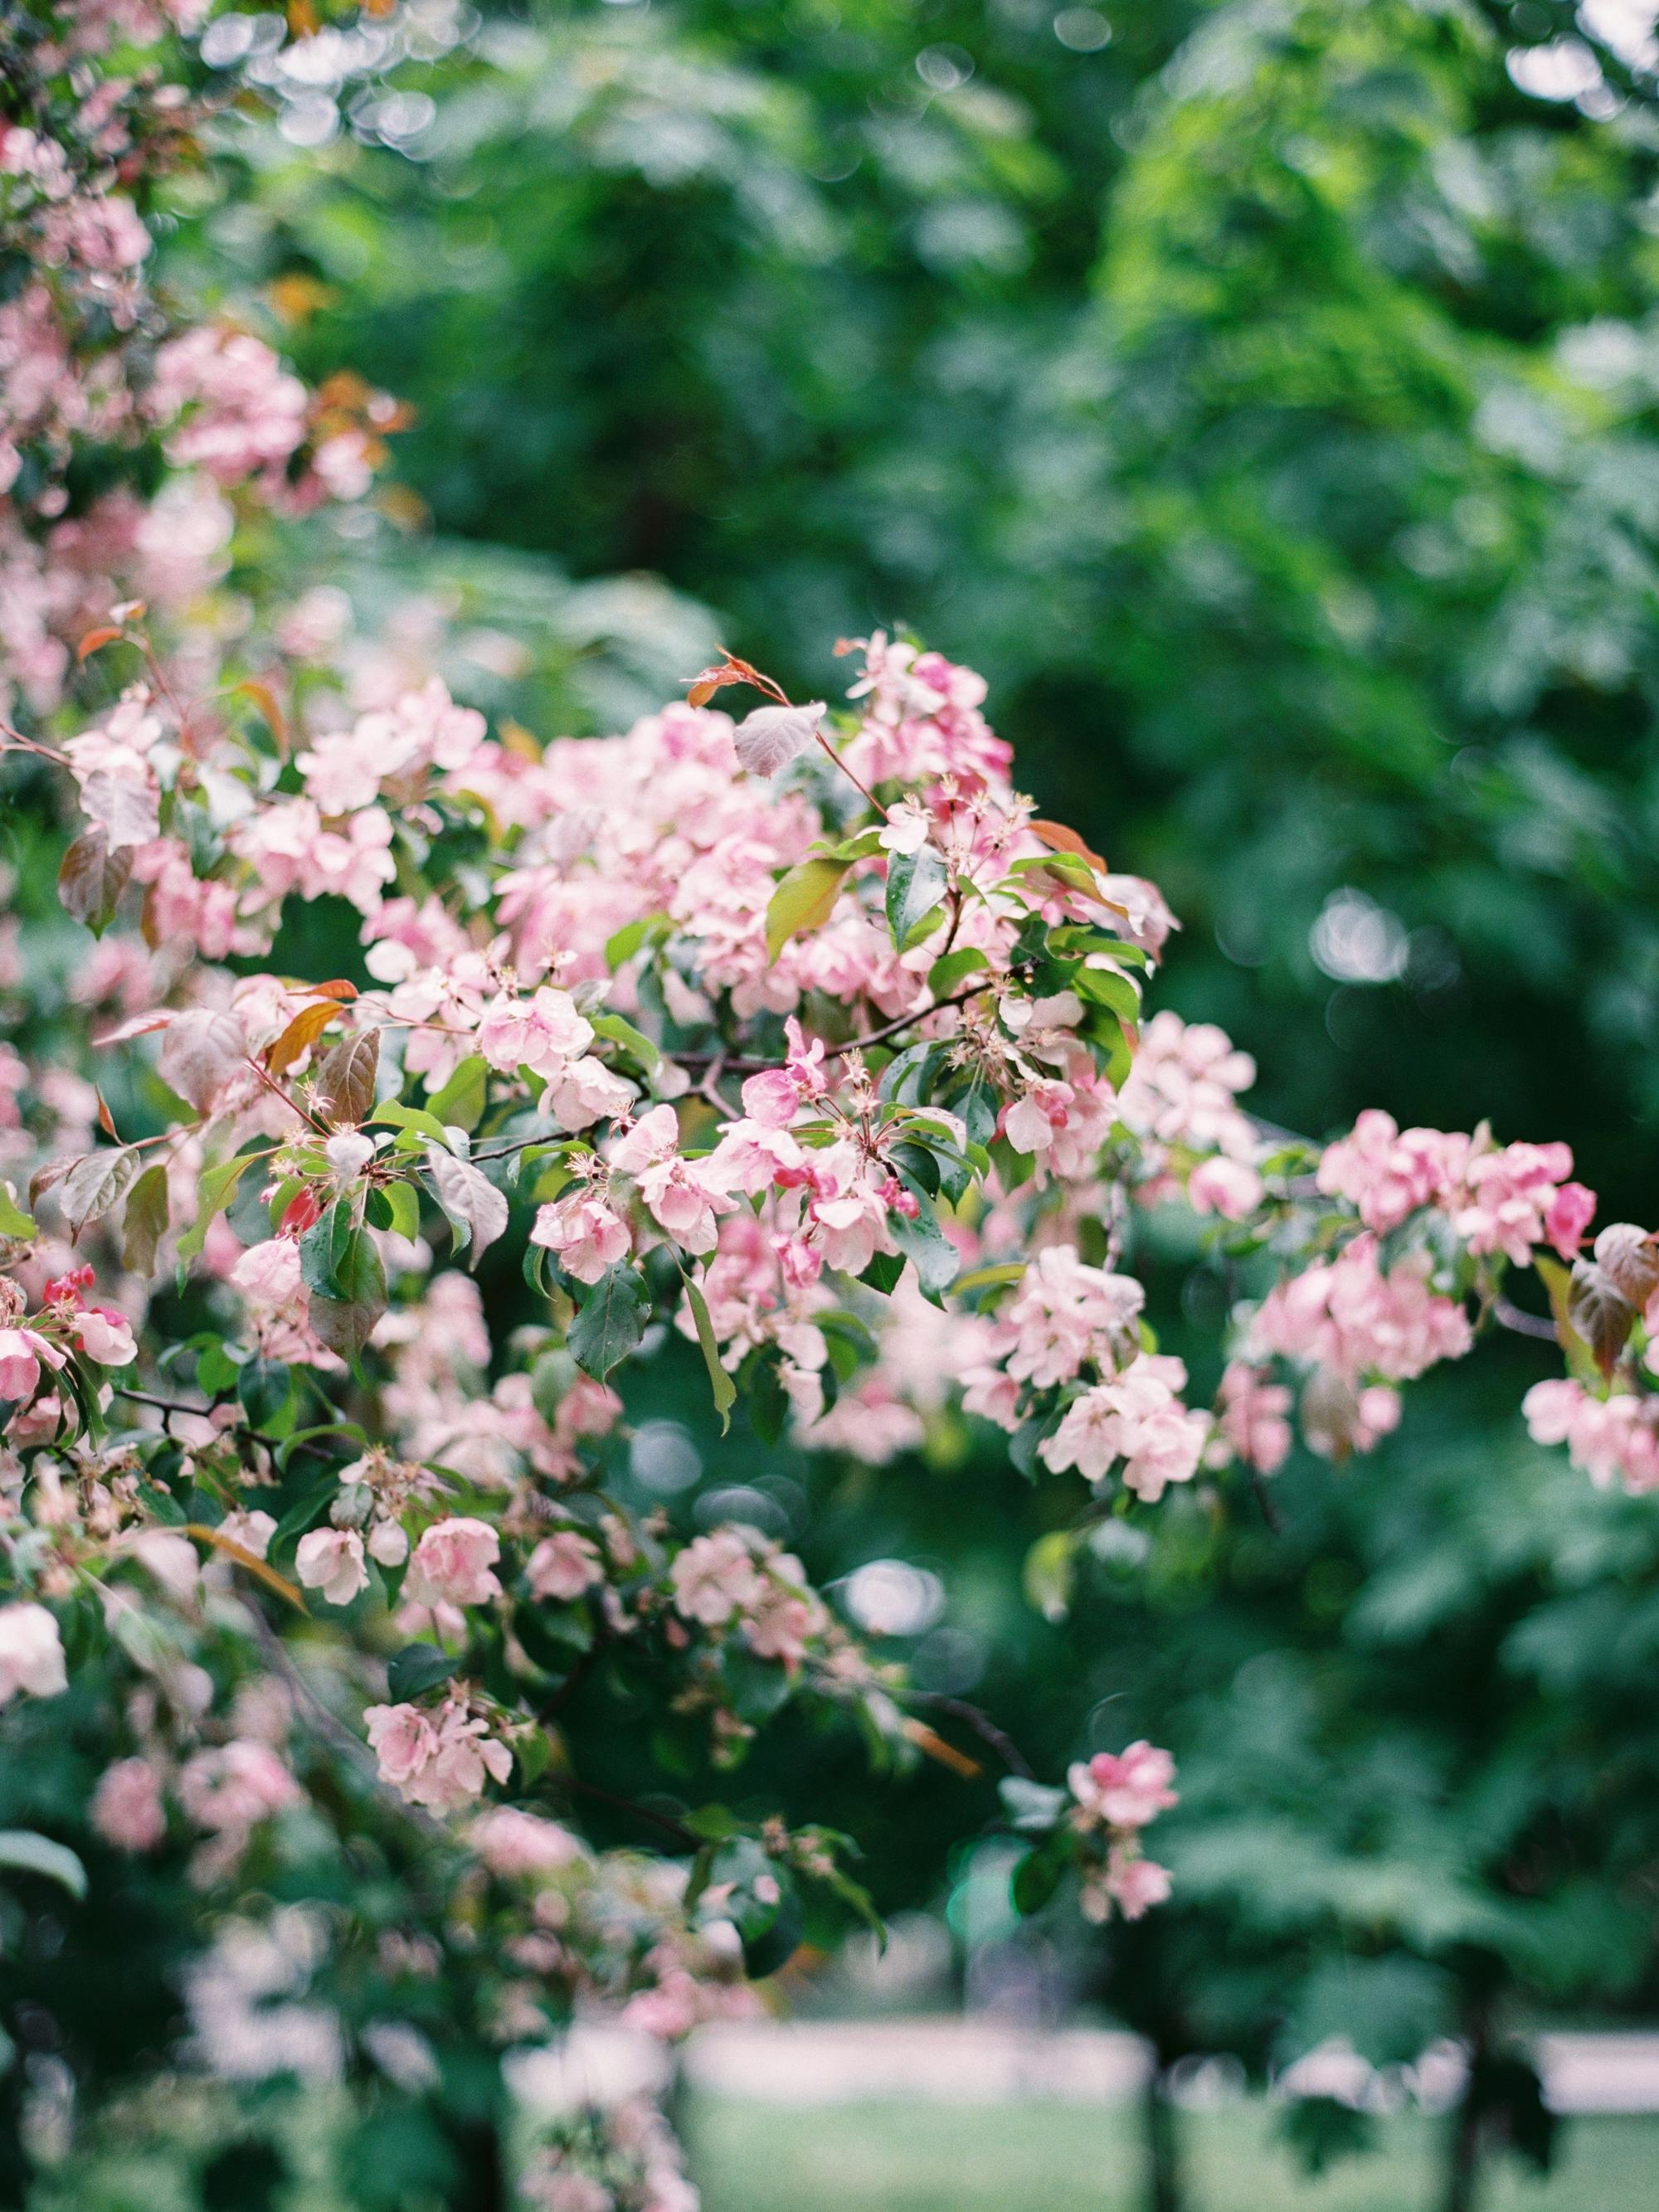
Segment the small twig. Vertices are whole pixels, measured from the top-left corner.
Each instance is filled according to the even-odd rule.
[[[1284,1533],[1284,1521],[1276,1504],[1273,1499],[1266,1480],[1259,1469],[1251,1468],[1249,1477],[1251,1488],[1264,1522],[1271,1534],[1277,1538]]]
[[[1498,1325],[1516,1334],[1542,1341],[1558,1342],[1558,1335],[1554,1323],[1547,1319],[1532,1315],[1516,1306],[1501,1294],[1494,1298],[1490,1308],[1492,1316]]]
[[[975,1732],[997,1754],[1011,1772],[1025,1780],[1035,1779],[1034,1771],[1015,1742],[981,1710],[965,1700],[944,1693],[910,1690],[902,1693],[913,1701],[957,1719]]]
[[[325,1125],[287,1092],[258,1063],[252,1056],[244,1054],[246,1063],[273,1094],[310,1126],[316,1133],[326,1137],[331,1133]]]
[[[635,1800],[622,1796],[567,1774],[551,1777],[554,1785],[582,1796],[653,1826],[672,1837],[685,1849],[695,1851],[700,1847],[699,1839],[679,1822]]]

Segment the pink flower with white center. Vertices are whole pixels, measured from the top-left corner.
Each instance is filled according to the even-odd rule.
[[[152,1850],[164,1839],[167,1826],[159,1777],[149,1762],[141,1757],[132,1757],[114,1762],[105,1770],[94,1791],[89,1808],[90,1821],[100,1835],[113,1848],[132,1854]]]
[[[340,1606],[351,1602],[368,1585],[363,1540],[356,1529],[326,1528],[313,1530],[301,1538],[296,1550],[296,1570],[302,1586],[318,1589],[328,1602]]]
[[[231,1270],[228,1279],[233,1287],[256,1304],[274,1308],[289,1304],[301,1295],[302,1288],[301,1263],[296,1238],[278,1237],[246,1249]]]
[[[1119,1754],[1099,1753],[1088,1761],[1074,1763],[1068,1770],[1067,1783],[1082,1814],[1105,1825],[1122,1828],[1139,1828],[1179,1801],[1171,1785],[1176,1770],[1171,1754],[1144,1740],[1137,1740]]]
[[[792,1674],[799,1668],[810,1638],[823,1632],[829,1618],[820,1600],[805,1585],[805,1572],[798,1557],[779,1553],[768,1562],[759,1601],[745,1610],[744,1628],[750,1647],[757,1656],[779,1662]]]
[[[1461,1357],[1472,1347],[1471,1327],[1461,1304],[1429,1289],[1427,1255],[1410,1255],[1383,1275],[1373,1237],[1362,1234],[1332,1262],[1318,1262],[1270,1291],[1251,1323],[1248,1349],[1255,1356],[1270,1352],[1322,1368],[1347,1384],[1369,1373],[1389,1382],[1413,1379],[1442,1359]]]
[[[1120,1458],[1124,1486],[1149,1502],[1156,1502],[1168,1485],[1189,1480],[1200,1463],[1210,1426],[1205,1415],[1188,1411],[1176,1396],[1187,1380],[1182,1362],[1166,1356],[1139,1354],[1121,1374],[1085,1393],[1069,1407],[1058,1429],[1038,1447],[1040,1458],[1055,1473],[1075,1468],[1090,1481],[1098,1481]]]
[[[765,1589],[744,1538],[729,1528],[696,1538],[678,1553],[671,1570],[676,1609],[685,1618],[711,1627],[721,1626],[738,1612],[750,1610],[760,1601]]]
[[[1577,1252],[1597,1207],[1597,1194],[1577,1182],[1569,1182],[1559,1186],[1544,1216],[1544,1238],[1564,1261],[1571,1261]]]
[[[635,1098],[635,1088],[592,1055],[585,1055],[556,1069],[550,1077],[543,1106],[560,1128],[571,1133],[581,1131],[600,1119],[614,1120],[629,1114]]]
[[[928,840],[932,823],[925,809],[913,799],[903,799],[890,808],[878,842],[881,848],[893,854],[912,855],[920,851]]]
[[[612,1165],[634,1176],[646,1206],[664,1231],[685,1250],[697,1254],[712,1250],[717,1241],[716,1214],[730,1210],[733,1202],[700,1163],[686,1162],[678,1153],[678,1127],[672,1106],[663,1103],[644,1116],[614,1146]]]
[[[489,1735],[488,1722],[472,1715],[457,1700],[447,1699],[431,1717],[410,1704],[368,1708],[365,1715],[369,1742],[377,1753],[380,1778],[394,1785],[407,1800],[438,1813],[455,1812],[479,1796],[488,1778],[504,1784],[512,1771],[512,1756],[507,1746]]]
[[[270,1541],[276,1532],[277,1522],[274,1516],[262,1510],[236,1510],[226,1514],[217,1530],[222,1537],[237,1544],[254,1557],[262,1559],[267,1556]]]
[[[1070,1084],[1054,1081],[1035,1082],[1004,1115],[1003,1133],[1008,1142],[1019,1152],[1033,1155],[1044,1153],[1067,1122],[1067,1109],[1073,1096]]]
[[[83,1353],[101,1365],[119,1368],[129,1364],[137,1355],[131,1324],[125,1316],[107,1307],[86,1307],[80,1310],[70,1322],[70,1332]]]
[[[750,1077],[742,1085],[741,1095],[745,1123],[770,1130],[786,1130],[799,1109],[802,1092],[786,1068],[772,1068]]]
[[[1604,1400],[1595,1397],[1575,1381],[1558,1377],[1534,1385],[1522,1401],[1522,1412],[1534,1440],[1542,1444],[1566,1443],[1571,1462],[1601,1488],[1617,1478],[1630,1494],[1644,1494],[1659,1488],[1659,1399],[1623,1393]]]
[[[368,1707],[364,1714],[368,1742],[378,1756],[380,1778],[406,1792],[407,1785],[422,1773],[437,1754],[437,1734],[423,1711],[410,1703]]]
[[[804,1178],[806,1158],[797,1141],[781,1127],[745,1119],[725,1124],[721,1140],[703,1167],[705,1178],[727,1192],[740,1191],[752,1196],[778,1185],[787,1187],[787,1180]]]
[[[573,1529],[557,1531],[538,1544],[526,1562],[526,1573],[530,1589],[536,1598],[571,1603],[603,1578],[603,1568],[599,1548],[591,1540]]]
[[[609,1269],[628,1256],[632,1245],[627,1225],[604,1200],[578,1193],[539,1207],[528,1241],[554,1252],[567,1273],[576,1279],[590,1284],[597,1282]]]
[[[343,897],[364,915],[371,913],[380,900],[382,886],[394,879],[397,869],[389,849],[392,836],[392,822],[381,808],[373,807],[352,815],[343,833],[323,831],[315,838],[303,860],[301,885],[308,897],[332,894]]]
[[[40,1697],[55,1696],[67,1688],[64,1657],[57,1620],[44,1606],[26,1601],[0,1607],[0,1706],[20,1692]]]
[[[1006,1325],[1012,1338],[1007,1370],[1016,1378],[1044,1388],[1071,1379],[1091,1357],[1105,1365],[1115,1365],[1113,1346],[1138,1319],[1144,1303],[1144,1289],[1135,1279],[1085,1266],[1071,1246],[1050,1246],[1039,1252],[1007,1310]]]
[[[401,1565],[409,1555],[410,1546],[407,1534],[400,1522],[394,1519],[382,1519],[374,1524],[365,1542],[368,1555],[382,1566],[392,1568]]]
[[[582,1017],[568,994],[544,984],[526,1001],[503,992],[486,1009],[477,1031],[477,1048],[492,1066],[507,1073],[522,1066],[548,1077],[585,1054],[593,1037],[592,1026]]]
[[[244,1833],[259,1820],[301,1802],[302,1792],[280,1757],[267,1743],[240,1738],[220,1747],[198,1753],[181,1769],[178,1786],[179,1799],[189,1818],[199,1827],[218,1833]]]
[[[483,1603],[501,1594],[501,1583],[493,1569],[501,1552],[498,1534],[487,1523],[471,1517],[454,1516],[430,1526],[417,1543],[404,1587],[404,1600],[423,1607],[447,1604],[462,1607]]]
[[[66,1354],[40,1332],[26,1327],[0,1328],[0,1398],[21,1401],[30,1398],[40,1382],[42,1364],[55,1370],[64,1367]]]
[[[1184,1144],[1200,1152],[1221,1151],[1237,1158],[1250,1159],[1257,1146],[1255,1130],[1236,1103],[1238,1094],[1254,1084],[1255,1071],[1251,1056],[1236,1049],[1224,1032],[1212,1024],[1188,1024],[1167,1009],[1154,1015],[1144,1030],[1120,1100],[1122,1117],[1131,1127],[1164,1144]]]

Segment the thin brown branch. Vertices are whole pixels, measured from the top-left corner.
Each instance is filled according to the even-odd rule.
[[[963,1699],[945,1693],[908,1690],[902,1693],[909,1700],[958,1720],[978,1735],[997,1755],[1011,1772],[1024,1780],[1036,1779],[1034,1771],[1016,1743],[981,1709]]]

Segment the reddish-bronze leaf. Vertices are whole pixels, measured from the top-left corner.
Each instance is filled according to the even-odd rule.
[[[1092,849],[1079,834],[1064,824],[1043,819],[1034,819],[1028,824],[1032,833],[1051,849],[1072,854],[1083,860],[1102,874],[1109,872],[1106,861]]]
[[[119,626],[105,625],[93,629],[83,635],[76,647],[76,663],[82,663],[93,653],[106,645],[120,638],[123,634]]]
[[[315,1094],[316,1109],[325,1120],[336,1126],[359,1127],[374,1108],[380,1051],[380,1030],[376,1029],[355,1033],[337,1043],[323,1063],[318,1075]]]
[[[297,1060],[315,1042],[330,1024],[338,1018],[342,1009],[330,1000],[322,999],[303,1008],[290,1022],[268,1049],[264,1060],[268,1072],[274,1075],[280,1074]]]
[[[1567,1315],[1573,1331],[1588,1345],[1604,1378],[1608,1378],[1629,1336],[1636,1317],[1635,1310],[1621,1294],[1609,1275],[1595,1262],[1581,1261],[1573,1265]]]
[[[313,984],[297,985],[294,987],[298,995],[326,998],[344,1003],[355,1000],[358,995],[356,987],[346,979],[334,979]]]
[[[67,913],[99,935],[111,921],[131,874],[133,853],[128,847],[111,851],[104,829],[94,824],[75,839],[65,853],[57,878],[60,899]]]

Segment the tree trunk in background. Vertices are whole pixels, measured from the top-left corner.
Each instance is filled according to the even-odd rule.
[[[1478,2002],[1470,2008],[1468,2032],[1468,2074],[1453,2118],[1448,2148],[1443,2212],[1475,2212],[1485,2114],[1486,2063],[1489,2047],[1489,2016],[1485,2002]]]
[[[1168,2076],[1161,2063],[1154,2061],[1150,2069],[1143,2101],[1146,2157],[1148,2212],[1184,2212],[1185,2198],[1180,2159],[1179,2116],[1168,2094]]]
[[[508,2117],[506,2106],[499,2112],[456,2128],[453,2137],[461,2169],[461,2185],[455,2201],[454,2212],[510,2212],[513,2197],[501,2132]]]

